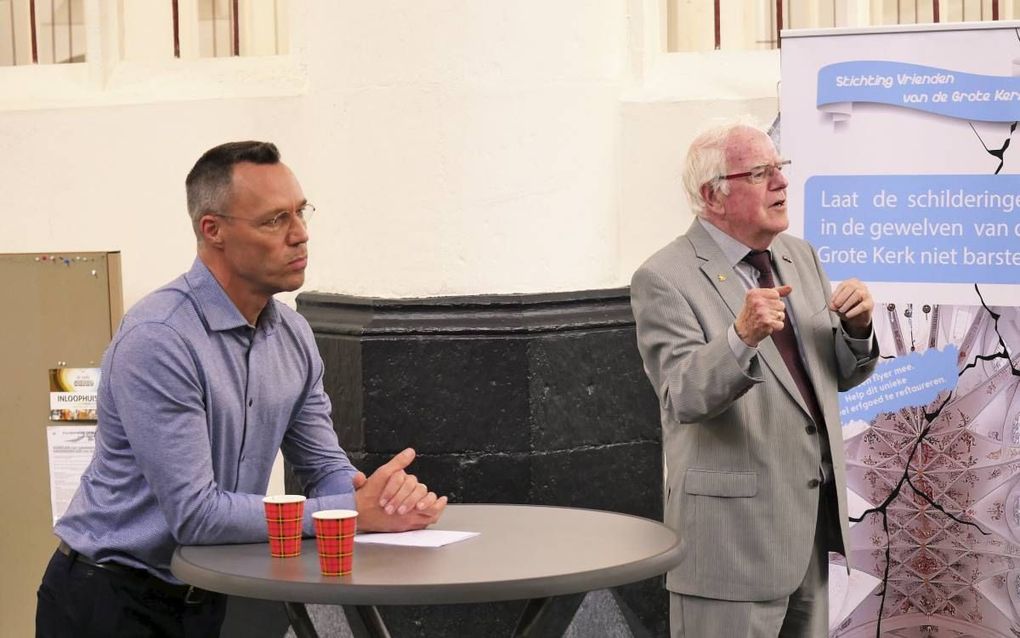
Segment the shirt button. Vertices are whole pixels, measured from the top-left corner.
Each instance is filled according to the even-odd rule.
[[[820,484],[820,480],[816,478],[813,478],[808,481],[807,486],[812,489],[818,487]]]
[[[817,431],[817,429],[815,425],[810,425],[806,426],[806,432],[811,435],[815,434]]]
[[[253,404],[253,400],[251,399],[249,399],[248,404],[248,405],[250,408]]]
[[[246,454],[242,454],[240,457],[241,462],[246,460]]]

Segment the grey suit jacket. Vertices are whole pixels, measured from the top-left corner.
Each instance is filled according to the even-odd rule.
[[[808,430],[813,421],[771,337],[762,342],[746,373],[728,346],[727,332],[743,305],[746,290],[716,243],[696,220],[687,232],[649,258],[633,276],[631,292],[639,346],[645,369],[659,397],[667,475],[664,521],[679,533],[683,561],[667,575],[667,588],[678,593],[728,600],[772,600],[789,594],[802,582],[812,550],[820,489],[810,481],[817,478],[821,452],[817,435]],[[879,349],[874,339],[869,358],[858,362],[837,316],[826,309],[831,287],[813,248],[803,240],[782,234],[771,244],[780,280],[794,288],[787,301],[796,319],[802,353],[825,419],[833,460],[839,519],[829,527],[841,530],[842,547],[848,547],[845,469],[837,393],[863,382],[874,369]]]

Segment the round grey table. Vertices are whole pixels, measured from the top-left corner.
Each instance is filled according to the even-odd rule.
[[[431,528],[479,532],[479,536],[438,548],[425,548],[356,544],[353,573],[343,577],[321,576],[314,538],[304,540],[299,558],[271,558],[266,544],[179,546],[171,562],[171,572],[183,582],[208,590],[246,597],[284,601],[297,636],[316,635],[303,603],[342,604],[355,636],[389,636],[375,605],[427,605],[531,599],[517,626],[516,636],[554,636],[553,625],[568,611],[572,617],[585,592],[629,583],[663,574],[679,562],[678,538],[672,530],[659,522],[614,512],[545,506],[479,505],[449,505],[440,521]]]

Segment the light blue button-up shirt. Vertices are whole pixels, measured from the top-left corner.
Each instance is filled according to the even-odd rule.
[[[271,298],[254,327],[250,326],[203,263],[197,258],[189,272],[144,298],[128,312],[103,358],[99,390],[96,452],[67,511],[56,524],[55,533],[76,550],[98,562],[110,561],[145,569],[166,580],[176,582],[168,568],[176,545],[263,542],[267,535],[262,501],[277,452],[280,448],[306,490],[305,533],[313,534],[311,513],[320,509],[354,508],[352,477],[356,471],[339,445],[330,417],[331,403],[322,386],[323,363],[305,318]]]

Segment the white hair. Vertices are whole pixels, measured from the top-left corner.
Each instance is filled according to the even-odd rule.
[[[687,154],[682,179],[693,213],[700,217],[704,216],[706,202],[702,193],[702,187],[706,185],[712,190],[726,195],[729,191],[729,182],[718,178],[729,173],[726,158],[726,146],[731,135],[738,129],[754,129],[767,135],[766,131],[755,121],[747,117],[741,117],[712,125],[697,135],[690,145]]]

